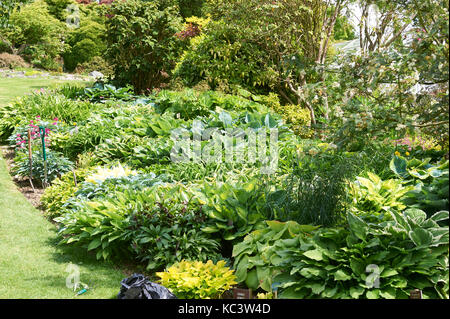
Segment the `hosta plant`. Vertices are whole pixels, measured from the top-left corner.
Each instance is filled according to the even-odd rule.
[[[382,298],[391,299],[408,298],[411,290],[421,288],[424,298],[449,298],[449,266],[448,262],[449,252],[449,232],[447,227],[440,227],[438,222],[448,220],[448,211],[439,212],[428,219],[424,212],[416,209],[409,209],[400,214],[392,210],[392,219],[378,224],[370,223],[352,214],[348,214],[348,228],[338,228],[320,229],[311,237],[298,236],[294,239],[288,239],[287,249],[275,249],[269,261],[282,272],[273,278],[280,291],[279,298],[362,298],[375,299]]]
[[[429,158],[421,160],[415,158],[407,160],[406,158],[399,156],[395,156],[390,163],[390,167],[393,173],[401,180],[403,184],[410,186],[414,186],[414,188],[406,193],[402,198],[402,202],[407,206],[422,209],[429,215],[441,210],[449,210],[449,161],[444,159],[439,162],[434,164],[430,163],[431,159]]]
[[[204,183],[197,192],[197,200],[202,205],[202,209],[208,217],[208,221],[202,229],[205,233],[218,233],[224,240],[231,241],[243,237],[261,225],[265,219],[269,217],[270,213],[265,206],[265,193],[258,180],[255,178],[243,184],[216,183],[211,185],[210,183]]]
[[[279,271],[273,264],[272,257],[276,257],[275,250],[282,250],[286,249],[296,242],[295,238],[301,234],[304,235],[309,234],[320,227],[316,226],[306,225],[300,225],[293,221],[283,222],[267,220],[265,228],[259,229],[254,231],[245,237],[244,240],[234,245],[232,256],[234,259],[234,265],[233,267],[236,271],[237,282],[246,284],[246,286],[254,290],[260,288],[270,292],[273,284],[272,279]]]
[[[218,298],[226,291],[236,284],[234,272],[226,266],[225,261],[221,260],[215,264],[210,260],[205,263],[197,261],[182,261],[171,266],[164,272],[158,272],[157,276],[161,278],[160,283],[169,289],[180,299],[205,299]]]
[[[357,177],[355,182],[350,183],[350,195],[352,199],[352,211],[358,214],[371,214],[377,216],[381,219],[385,218],[390,218],[391,214],[387,213],[392,210],[401,211],[407,207],[401,200],[404,195],[414,188],[411,186],[405,186],[400,180],[396,179],[383,180],[374,173],[368,172],[368,178],[362,177]]]

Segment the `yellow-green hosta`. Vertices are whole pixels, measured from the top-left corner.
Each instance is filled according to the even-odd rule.
[[[198,261],[187,261],[183,260],[167,268],[165,272],[159,272],[155,274],[161,278],[161,284],[171,290],[178,298],[195,299],[203,299],[218,298],[226,291],[236,284],[236,277],[234,271],[225,266],[225,261],[221,260],[215,264],[210,260],[205,263]]]
[[[137,171],[133,170],[132,170],[126,166],[123,166],[119,163],[118,165],[111,168],[98,167],[95,173],[86,178],[85,181],[88,182],[96,184],[100,182],[103,182],[105,179],[113,177],[113,178],[124,177],[132,175],[137,175]]]

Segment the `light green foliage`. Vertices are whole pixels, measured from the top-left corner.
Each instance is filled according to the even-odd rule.
[[[44,0],[37,0],[27,5],[23,6],[20,11],[16,11],[11,14],[10,20],[11,26],[8,38],[15,48],[29,60],[33,64],[39,67],[55,70],[62,67],[57,64],[55,59],[64,51],[65,45],[61,40],[64,35],[65,29],[63,24],[55,18],[49,14],[47,6]]]
[[[156,273],[161,279],[160,281],[162,285],[168,288],[180,299],[202,299],[219,298],[223,293],[231,288],[235,283],[235,276],[232,270],[225,266],[225,261],[221,260],[215,264],[210,260],[205,263],[197,261],[182,261],[177,263],[166,269],[167,271]]]
[[[74,174],[72,171],[64,174],[61,177],[54,180],[51,186],[46,188],[41,198],[41,202],[45,211],[46,217],[52,220],[56,217],[60,216],[64,211],[63,207],[67,200],[72,197],[79,188],[78,184],[83,182],[89,170],[85,169],[76,169],[75,172],[76,181],[77,185],[75,183],[74,178]]]
[[[377,216],[381,219],[392,216],[386,212],[392,210],[401,211],[406,208],[402,201],[402,197],[414,188],[411,186],[404,186],[400,180],[395,179],[383,180],[375,174],[368,172],[368,178],[362,177],[357,177],[355,182],[350,184],[350,195],[352,200],[354,212],[357,214],[372,214]]]
[[[312,136],[313,132],[310,126],[311,118],[310,111],[297,105],[289,105],[281,106],[276,107],[275,111],[283,116],[283,118],[286,122],[286,123],[290,124],[293,131],[300,136],[304,138],[308,138]]]

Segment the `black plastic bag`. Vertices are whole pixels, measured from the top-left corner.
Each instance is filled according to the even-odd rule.
[[[131,277],[123,279],[121,282],[121,287],[120,291],[118,295],[118,299],[177,299],[177,297],[173,294],[165,287],[155,283],[149,281],[144,275],[138,274],[133,274]]]

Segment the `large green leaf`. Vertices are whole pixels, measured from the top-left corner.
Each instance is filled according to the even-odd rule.
[[[97,238],[93,240],[89,243],[88,247],[88,251],[98,248],[101,244],[101,242],[100,238]]]
[[[390,169],[397,175],[401,177],[407,177],[408,175],[406,168],[407,168],[407,162],[403,157],[395,156],[394,156],[389,165]]]
[[[362,240],[365,240],[368,232],[368,225],[360,218],[350,213],[347,215],[347,219],[350,227],[355,236]]]
[[[415,230],[409,232],[409,236],[416,246],[426,246],[430,245],[433,240],[433,235],[428,230],[420,228],[413,229]]]
[[[316,249],[314,250],[310,250],[305,252],[304,255],[309,258],[314,260],[319,261],[323,260],[323,255],[321,251]]]
[[[334,279],[337,281],[346,281],[351,279],[352,277],[343,270],[341,269],[339,269],[334,275]]]
[[[436,222],[445,220],[449,219],[449,212],[447,211],[439,211],[429,218]]]
[[[355,287],[350,287],[349,292],[351,297],[355,299],[357,299],[364,293],[365,289],[363,287],[357,286]]]

